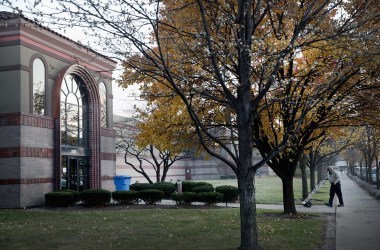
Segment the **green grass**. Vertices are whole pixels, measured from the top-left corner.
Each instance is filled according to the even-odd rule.
[[[62,209],[50,210],[0,210],[0,249],[123,249],[237,249],[240,242],[240,236],[239,209],[135,209],[113,210],[66,210]],[[317,249],[322,242],[321,238],[323,234],[324,221],[321,217],[304,215],[284,216],[278,212],[258,210],[257,221],[258,219],[259,244],[265,249]]]
[[[276,176],[265,176],[259,177],[255,176],[256,192],[256,202],[259,204],[283,204],[282,185],[281,179]],[[320,205],[327,201],[329,196],[329,186],[327,181],[317,191],[312,197],[312,205]],[[295,200],[296,204],[302,204],[302,183],[301,178],[294,178],[294,183],[293,184]],[[223,185],[228,185],[237,186],[237,179],[230,179],[228,180],[201,180],[211,183],[215,187]]]

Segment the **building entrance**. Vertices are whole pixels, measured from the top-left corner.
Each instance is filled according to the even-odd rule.
[[[81,191],[88,188],[88,170],[87,157],[71,156],[62,156],[62,162],[61,185],[61,189],[68,189],[72,190]]]

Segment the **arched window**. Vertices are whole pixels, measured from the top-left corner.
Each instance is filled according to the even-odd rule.
[[[32,100],[33,114],[40,115],[44,115],[45,113],[45,66],[43,62],[40,58],[36,58],[33,62],[33,80],[32,95],[33,93]]]
[[[64,79],[61,88],[61,144],[64,145],[76,147],[85,147],[86,120],[84,115],[86,106],[85,95],[84,87],[78,79],[71,75],[67,75]]]
[[[100,114],[101,122],[100,122],[102,127],[107,127],[107,90],[105,85],[102,81],[99,85],[100,106]]]

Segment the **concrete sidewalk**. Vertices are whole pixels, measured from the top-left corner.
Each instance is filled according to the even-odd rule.
[[[341,181],[344,204],[344,207],[338,207],[336,210],[336,250],[356,250],[360,249],[371,250],[376,250],[380,249],[380,201],[375,199],[371,196],[355,182],[344,174],[341,177],[342,181]]]

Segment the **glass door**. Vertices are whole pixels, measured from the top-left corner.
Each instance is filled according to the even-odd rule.
[[[61,185],[61,189],[68,189],[72,190],[81,191],[88,188],[88,174],[87,161],[86,157],[66,156],[62,156],[62,162]]]

